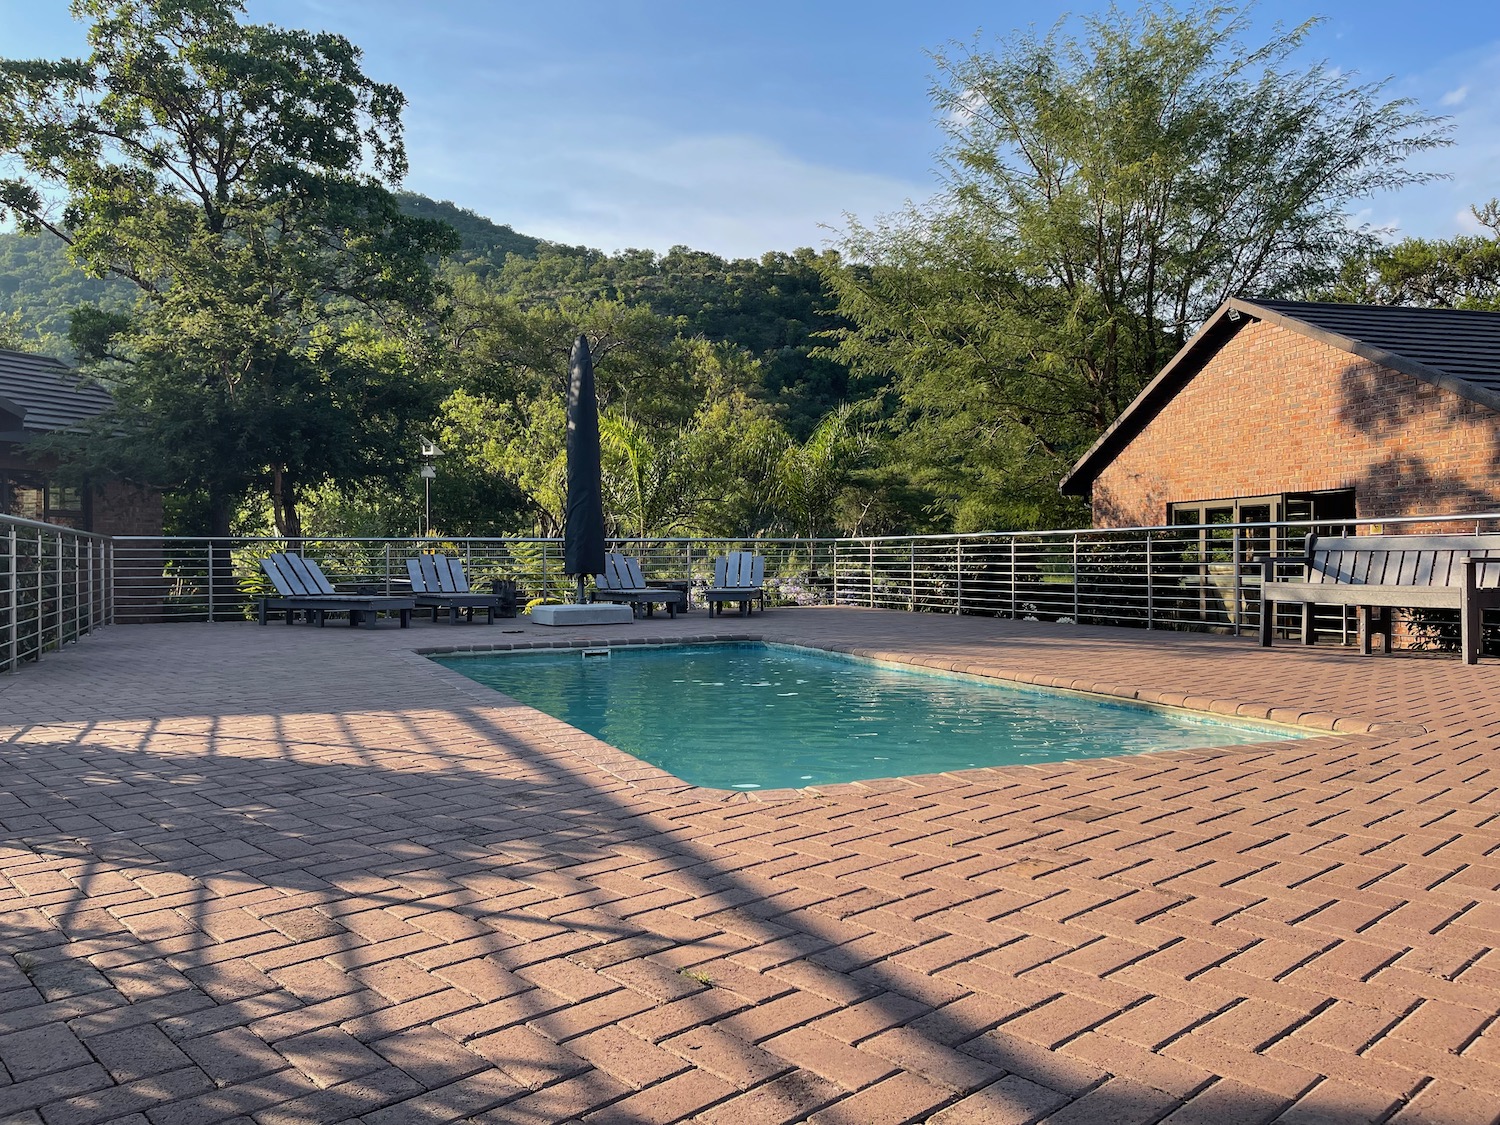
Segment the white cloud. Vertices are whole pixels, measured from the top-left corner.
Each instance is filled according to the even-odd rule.
[[[846,212],[868,217],[900,208],[906,199],[929,194],[931,187],[868,172],[832,167],[797,157],[768,140],[754,136],[710,135],[631,140],[640,129],[627,123],[596,120],[574,136],[513,138],[506,151],[469,151],[457,159],[444,138],[418,136],[426,130],[409,129],[413,173],[408,188],[455,201],[527,234],[609,250],[631,247],[665,251],[677,243],[730,256],[757,257],[765,251],[824,245]]]
[[[1450,110],[1451,146],[1415,155],[1408,164],[1411,168],[1440,174],[1445,178],[1407,188],[1398,193],[1385,193],[1369,201],[1369,219],[1376,225],[1394,224],[1401,236],[1447,238],[1459,233],[1480,233],[1468,209],[1500,195],[1500,44],[1492,43],[1481,49],[1439,61],[1428,70],[1405,79],[1396,93],[1415,98],[1420,106],[1440,105]]]

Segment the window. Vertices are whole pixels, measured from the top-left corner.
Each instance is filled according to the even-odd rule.
[[[1337,533],[1343,529],[1333,522],[1355,518],[1355,493],[1353,489],[1336,490],[1177,502],[1168,504],[1168,523],[1173,526],[1233,524],[1273,524],[1285,522],[1311,522],[1317,534]],[[1268,526],[1263,530],[1253,527],[1241,532],[1242,562],[1294,549],[1298,544],[1287,542],[1304,534],[1302,529],[1287,530]],[[1212,561],[1231,561],[1233,533],[1228,527],[1222,530],[1210,526],[1200,535],[1202,556]]]
[[[41,474],[24,470],[0,470],[0,513],[42,522],[48,522],[85,530],[89,527],[88,499],[85,490],[50,483]]]

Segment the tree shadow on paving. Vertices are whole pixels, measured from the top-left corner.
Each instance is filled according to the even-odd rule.
[[[951,1106],[956,1121],[1162,1121],[1183,1103],[1241,1121],[1272,1121],[1294,1101],[1204,1073],[1174,1096],[1006,1031],[999,1025],[1065,998],[1058,988],[970,966],[974,950],[1026,940],[1009,922],[990,924],[982,900],[1000,892],[984,875],[1015,865],[1038,874],[1076,861],[1024,834],[966,848],[936,811],[872,795],[866,806],[812,799],[757,804],[635,792],[553,747],[527,744],[476,707],[452,712],[445,744],[414,752],[427,732],[418,718],[376,740],[361,722],[352,748],[276,728],[244,735],[227,723],[175,750],[178,736],[93,728],[70,742],[21,736],[0,748],[7,779],[0,822],[0,942],[0,1058],[12,1081],[0,1085],[0,1115],[44,1107],[47,1125],[88,1125],[143,1111],[152,1125],[184,1125],[247,1115],[266,1125],[359,1119],[368,1125],[447,1121],[648,1123],[702,1115],[704,1122],[922,1120]],[[1372,1121],[1368,1108],[1325,1103],[1326,1121]],[[962,931],[932,920],[973,903]],[[1058,1036],[1068,1038],[1114,1014],[1101,1012]]]

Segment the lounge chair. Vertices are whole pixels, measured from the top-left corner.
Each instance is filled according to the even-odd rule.
[[[464,612],[466,621],[472,622],[475,609],[484,610],[487,624],[493,624],[496,613],[501,607],[502,599],[500,594],[473,592],[465,575],[461,559],[452,556],[423,554],[406,561],[417,607],[431,608],[433,621],[437,621],[439,610],[447,609],[451,625],[457,623],[460,610]]]
[[[675,588],[649,585],[645,579],[638,559],[611,552],[606,557],[605,574],[595,575],[595,589],[592,595],[593,601],[630,604],[634,611],[644,607],[647,616],[651,616],[656,603],[662,603],[673,620],[679,608],[686,609],[686,594]]]
[[[262,560],[262,567],[277,591],[276,595],[258,598],[258,622],[263,625],[267,623],[268,610],[284,610],[286,623],[291,624],[299,610],[320,627],[324,625],[327,612],[348,613],[350,626],[358,626],[363,616],[368,615],[370,626],[374,626],[379,611],[399,614],[400,628],[408,627],[416,602],[412,597],[365,594],[341,594],[336,591],[315,561],[293,553],[272,555]]]
[[[765,561],[763,557],[753,553],[741,551],[714,560],[715,575],[713,587],[705,592],[704,597],[709,609],[710,617],[714,615],[716,605],[721,616],[724,602],[739,603],[741,615],[749,615],[752,604],[758,602],[763,612],[765,607],[765,596],[763,588]]]

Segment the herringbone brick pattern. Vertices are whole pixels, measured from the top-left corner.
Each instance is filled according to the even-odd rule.
[[[1330,733],[1301,742],[924,777],[749,798],[696,790],[416,656],[419,646],[572,640],[529,625],[357,630],[216,625],[115,627],[0,684],[0,1123],[91,1125],[514,1123],[985,1123],[1075,1122],[1492,1123],[1500,1117],[1500,910],[1499,665],[1256,647],[1228,639],[824,608],[708,622],[702,615],[590,633],[589,642],[746,633],[1018,678],[1305,722]]]

